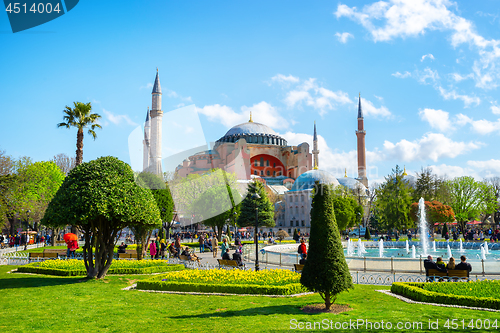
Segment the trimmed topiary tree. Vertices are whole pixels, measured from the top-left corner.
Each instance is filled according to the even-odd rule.
[[[340,234],[336,223],[332,200],[330,187],[316,182],[315,188],[313,192],[313,196],[311,212],[311,224],[308,254],[306,262],[301,275],[301,282],[304,286],[313,291],[318,292],[324,300],[326,309],[329,309],[336,299],[336,295],[343,291],[353,288],[352,279],[345,258],[341,242]]]
[[[444,239],[445,235],[449,232],[448,231],[447,223],[444,223],[442,230],[442,236]]]
[[[368,227],[366,227],[366,229],[364,237],[366,240],[370,240],[371,238],[370,232]]]
[[[105,276],[112,262],[115,242],[119,231],[125,227],[144,226],[148,228],[161,226],[160,214],[154,198],[149,189],[142,188],[135,183],[133,171],[129,165],[114,157],[101,157],[101,158],[82,164],[71,170],[49,205],[42,221],[43,224],[52,227],[61,227],[68,224],[77,227],[83,232],[85,239],[85,244],[83,248],[84,261],[88,278],[101,278]]]

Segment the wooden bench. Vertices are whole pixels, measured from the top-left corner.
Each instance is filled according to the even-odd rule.
[[[38,260],[48,258],[57,258],[58,256],[58,254],[54,252],[42,253],[34,253],[30,252],[29,255],[29,262],[30,260],[30,259],[35,258]]]
[[[439,278],[438,281],[449,281],[450,279],[454,281],[463,280],[468,280],[469,276],[469,272],[466,270],[448,270],[448,272],[442,272],[438,270],[434,269],[427,269],[426,272],[427,282],[431,282],[436,280],[433,278]]]
[[[57,255],[55,256],[66,256],[67,254],[67,250],[65,249],[44,249],[43,252],[44,254],[53,253]]]
[[[118,253],[118,259],[137,259],[137,253],[135,251],[132,253]]]
[[[301,273],[304,267],[304,265],[296,264],[294,264],[294,266],[295,272],[300,273]]]
[[[185,261],[196,261],[200,262],[200,258],[196,259],[192,258],[191,260],[188,256],[182,255],[180,255],[179,258],[180,260]]]
[[[240,268],[244,268],[244,266],[245,265],[239,266],[237,261],[233,260],[231,260],[217,259],[219,264],[219,267],[229,267]]]
[[[125,249],[125,253],[130,254],[135,254],[138,252],[134,249]]]

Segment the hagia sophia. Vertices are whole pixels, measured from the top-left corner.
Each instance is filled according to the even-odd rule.
[[[359,98],[356,136],[357,142],[358,178],[343,177],[338,178],[319,168],[319,155],[316,125],[314,123],[313,144],[312,152],[308,143],[304,142],[296,146],[288,145],[287,141],[268,126],[253,121],[251,113],[247,122],[232,127],[216,142],[212,149],[200,152],[186,158],[175,170],[178,176],[183,177],[193,173],[202,174],[214,169],[219,168],[236,175],[239,183],[244,184],[254,180],[262,181],[268,191],[278,194],[280,199],[275,205],[275,227],[260,230],[264,232],[285,230],[290,234],[295,229],[305,233],[309,232],[310,226],[311,192],[316,181],[337,186],[342,185],[366,196],[368,192],[368,180],[366,174],[365,139],[364,121],[360,98]],[[157,71],[152,93],[152,108],[148,111],[144,128],[144,148],[143,169],[161,175],[161,126],[163,113],[161,109],[161,87]]]

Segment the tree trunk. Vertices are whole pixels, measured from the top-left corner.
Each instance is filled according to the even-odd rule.
[[[83,128],[78,128],[77,137],[77,144],[76,157],[76,161],[75,166],[77,166],[81,164],[83,160],[83,138],[84,136],[83,132]]]
[[[221,242],[222,233],[222,229],[221,227],[217,227],[217,236],[218,242]]]
[[[332,304],[332,303],[330,299],[330,292],[325,292],[324,296],[325,304],[326,309],[329,310]]]

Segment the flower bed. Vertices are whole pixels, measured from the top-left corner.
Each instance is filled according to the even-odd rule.
[[[447,283],[443,282],[421,283],[393,283],[391,287],[392,292],[409,298],[416,301],[445,304],[458,305],[474,307],[488,308],[500,310],[499,281],[478,281],[476,282],[467,282]]]
[[[236,270],[189,270],[173,272],[137,282],[137,288],[145,290],[175,291],[194,292],[223,293],[248,294],[283,295],[288,295],[302,293],[308,291],[300,283],[300,275],[289,270],[275,270],[252,271]]]
[[[176,271],[183,270],[184,266],[180,264],[176,265],[172,264],[168,264],[168,262],[163,260],[132,260],[113,260],[107,274],[147,274],[161,272]],[[73,260],[47,260],[47,261],[31,263],[18,268],[18,272],[65,276],[79,276],[87,274],[84,263],[82,260],[71,259]]]

